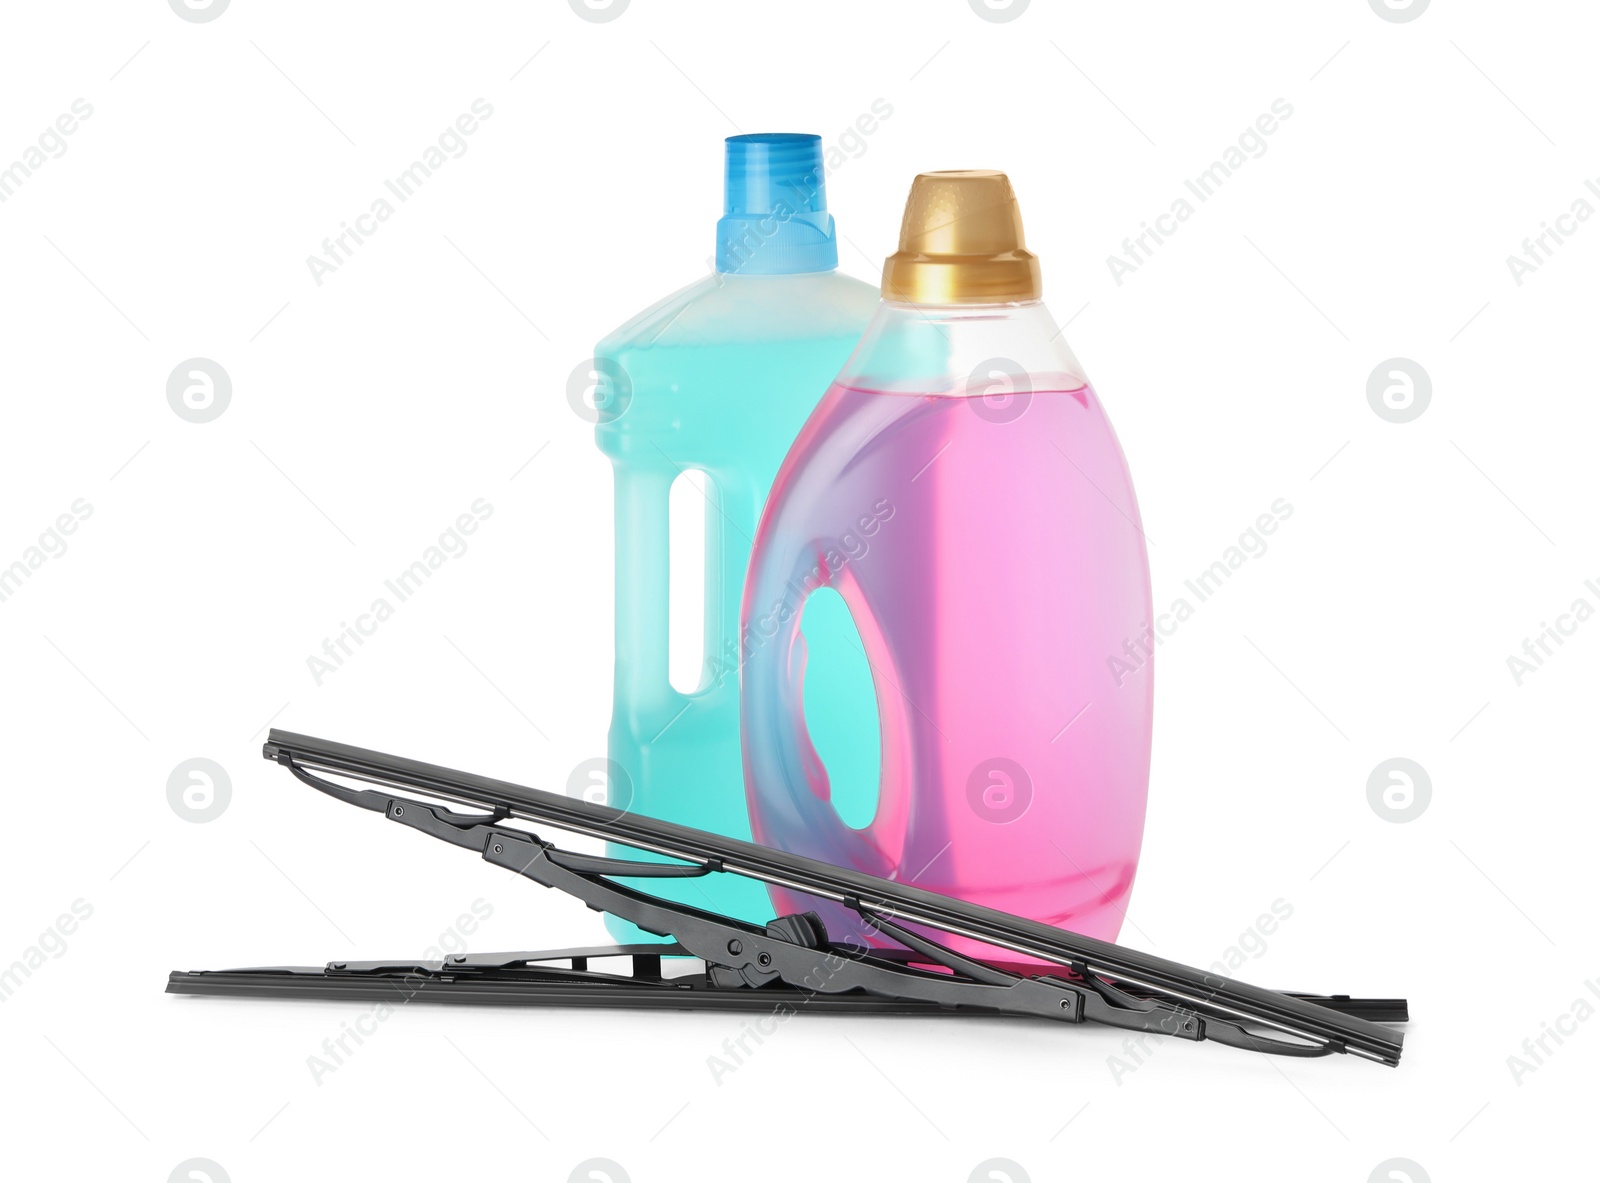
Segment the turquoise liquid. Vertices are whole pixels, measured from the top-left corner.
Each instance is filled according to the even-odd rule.
[[[607,790],[612,806],[745,840],[750,838],[739,730],[740,608],[749,556],[763,504],[789,446],[861,335],[876,306],[876,290],[853,279],[829,272],[778,276],[715,275],[659,303],[601,342],[596,355],[620,365],[631,393],[621,414],[596,426],[597,444],[612,459],[615,480],[616,586],[614,701],[607,753],[616,767]],[[808,698],[807,719],[818,747],[836,773],[833,799],[845,820],[866,825],[876,802],[879,741],[874,693],[866,660],[843,604],[819,601],[803,622],[808,648],[829,673]],[[705,653],[701,689],[683,694],[669,683],[669,493],[674,480],[689,469],[706,473]],[[736,876],[716,874],[696,879],[623,881],[651,894],[761,924],[775,915],[763,885]],[[630,923],[607,916],[608,929],[621,942],[652,940]],[[616,857],[650,858],[629,847],[612,846]]]

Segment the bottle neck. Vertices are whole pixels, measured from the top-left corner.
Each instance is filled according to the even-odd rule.
[[[716,243],[716,268],[719,273],[749,275],[783,275],[831,271],[836,268],[838,259],[833,218],[825,211],[726,214],[717,224]]]

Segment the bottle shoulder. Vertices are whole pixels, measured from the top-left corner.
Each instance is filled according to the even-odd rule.
[[[878,393],[996,397],[1000,395],[1053,390],[1075,391],[1088,386],[1084,371],[1042,301],[989,305],[917,305],[883,302],[837,380],[842,385]]]
[[[880,296],[876,287],[835,271],[786,275],[711,274],[659,300],[605,336],[597,347],[597,356],[613,356],[626,351],[655,346],[707,345],[829,336],[858,336],[873,316]]]

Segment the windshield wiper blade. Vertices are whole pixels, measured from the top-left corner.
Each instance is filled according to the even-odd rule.
[[[266,967],[213,971],[175,971],[169,976],[168,994],[273,999],[289,997],[391,1003],[418,1001],[499,1005],[695,1010],[774,1013],[783,1011],[936,1017],[1009,1017],[1002,1011],[858,993],[824,993],[778,982],[756,989],[716,984],[708,967],[675,943],[450,956],[440,960],[388,959],[332,962],[320,967]],[[1339,1012],[1383,1022],[1405,1022],[1408,1016],[1405,1000],[1352,998],[1348,996],[1297,995]],[[665,975],[663,957],[689,968]],[[909,960],[912,954],[878,951],[889,960]],[[592,963],[627,962],[627,973]]]
[[[1399,1062],[1404,1036],[1379,1022],[1406,1020],[1404,1000],[1366,1000],[1271,991],[1003,912],[788,853],[532,788],[274,729],[263,753],[321,792],[469,850],[494,863],[677,942],[678,951],[700,958],[706,970],[698,980],[663,979],[655,968],[624,978],[589,970],[584,951],[489,956],[484,964],[363,963],[360,969],[271,969],[173,974],[171,993],[350,996],[364,990],[394,990],[409,972],[417,996],[437,1000],[766,1009],[796,994],[813,1009],[898,1013],[1011,1014],[1107,1025],[1300,1057],[1346,1052],[1391,1065]],[[814,912],[781,917],[762,927],[644,894],[611,878],[691,877],[715,872],[737,874],[840,902],[862,917],[864,924],[907,947],[904,953],[831,940]],[[564,850],[508,822],[529,821],[679,860],[669,864],[592,856]],[[951,936],[968,938],[1047,965],[1018,969],[962,955],[941,942]],[[326,779],[329,774],[381,787],[359,788]],[[565,959],[567,969],[538,968],[531,962]],[[465,815],[436,801],[486,811]]]

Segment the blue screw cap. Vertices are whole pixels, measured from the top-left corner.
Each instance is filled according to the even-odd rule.
[[[725,213],[717,224],[716,271],[740,274],[789,274],[835,270],[838,260],[833,218],[827,213],[822,146],[820,136],[794,133],[758,133],[730,137],[726,140]]]

